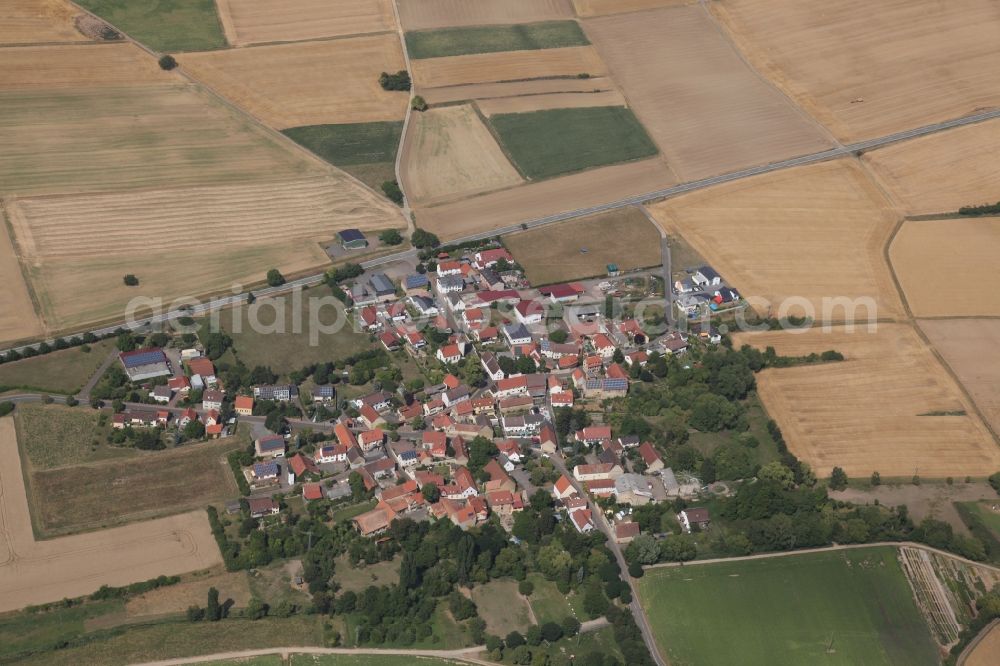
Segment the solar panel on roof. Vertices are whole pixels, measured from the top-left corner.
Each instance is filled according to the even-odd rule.
[[[147,365],[166,362],[166,356],[162,350],[150,350],[126,353],[121,356],[122,361],[127,368],[132,368]]]

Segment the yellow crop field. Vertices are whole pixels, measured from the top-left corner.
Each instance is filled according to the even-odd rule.
[[[765,407],[779,425],[791,451],[821,476],[828,476],[834,466],[841,466],[850,477],[865,478],[877,470],[883,478],[920,476],[926,478],[985,476],[1000,468],[1000,449],[950,375],[908,324],[879,324],[877,332],[813,329],[804,333],[782,331],[739,334],[735,341],[737,346],[747,343],[759,348],[773,346],[779,354],[796,356],[833,349],[846,356],[843,362],[765,370],[758,375],[758,390]]]
[[[892,243],[889,256],[912,313],[917,317],[942,316],[1000,316],[1000,271],[996,265],[1000,253],[1000,217],[909,221],[901,227]]]
[[[49,90],[62,87],[79,89],[94,86],[105,88],[160,83],[179,83],[183,80],[175,74],[160,69],[154,57],[130,43],[94,43],[86,44],[31,46],[3,49],[3,66],[0,70],[0,91],[43,89]]]
[[[43,328],[34,313],[34,307],[20,267],[19,261],[9,236],[8,229],[3,211],[0,211],[0,284],[4,284],[4,289],[0,291],[0,343],[32,338],[43,333]]]
[[[527,112],[548,109],[591,107],[598,106],[626,106],[625,98],[616,90],[595,92],[577,92],[528,95],[482,100],[476,101],[482,113],[488,117],[498,114]]]
[[[569,0],[399,0],[400,20],[405,30],[417,30],[452,27],[535,22],[573,18],[573,10]]]
[[[728,281],[748,297],[761,314],[801,315],[811,312],[814,317],[834,322],[850,314],[830,299],[844,299],[861,304],[870,298],[878,317],[897,317],[903,309],[882,252],[895,225],[896,214],[857,164],[844,159],[763,175],[691,193],[650,206],[650,211],[669,233],[678,233]],[[869,313],[865,307],[849,308],[853,314],[867,320]]]
[[[70,41],[87,41],[86,37],[75,29],[73,18],[78,12],[63,0],[5,0],[0,6],[0,44],[17,44]]]
[[[858,141],[936,122],[1000,104],[1000,50],[995,48],[1000,8],[994,0],[950,0],[946,2],[913,2],[909,0],[885,0],[875,3],[865,0],[727,0],[710,4],[752,64],[783,89],[843,141]]]
[[[402,163],[405,170],[402,175],[405,189],[415,202],[428,203],[517,185],[524,182],[490,132],[470,105],[463,105],[432,109],[414,116],[412,126],[407,135]]]
[[[962,127],[900,143],[863,154],[862,158],[908,214],[913,215],[953,212],[963,206],[993,203],[1000,199],[1000,163],[1000,118]]]
[[[217,0],[219,15],[228,42],[234,46],[273,42],[296,41],[395,30],[395,22],[390,0],[284,0],[277,2],[270,0]]]
[[[591,46],[453,56],[415,60],[412,64],[412,77],[418,89],[457,85],[571,76],[586,73],[592,76],[600,76],[606,74],[606,68],[596,50]]]
[[[958,378],[995,432],[1000,432],[1000,356],[995,352],[1000,346],[1000,319],[948,319],[932,320],[919,320],[918,325],[935,349]]]
[[[178,59],[192,76],[204,82],[270,126],[280,129],[304,125],[402,120],[409,99],[406,92],[383,90],[377,81],[381,72],[395,72],[405,68],[399,37],[395,33],[350,38],[185,54]]]

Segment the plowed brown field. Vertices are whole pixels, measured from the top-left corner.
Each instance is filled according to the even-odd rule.
[[[634,111],[683,182],[823,150],[833,145],[819,126],[749,68],[701,6],[680,6],[585,20],[584,28]]]
[[[910,308],[914,316],[1000,316],[1000,270],[997,265],[1000,254],[1000,217],[917,221],[909,221],[903,224],[892,243],[889,256]]]
[[[840,160],[755,177],[674,198],[650,207],[650,211],[670,233],[678,233],[730,283],[738,288],[746,298],[761,299],[754,304],[761,313],[802,315],[811,311],[816,318],[832,321],[844,320],[845,311],[829,299],[873,299],[879,317],[897,317],[903,309],[882,252],[895,225],[897,216],[859,166],[850,161]],[[867,321],[868,311],[860,305],[853,313]]]
[[[469,198],[453,203],[417,209],[418,226],[432,231],[443,238],[453,238],[464,235],[494,229],[553,214],[596,205],[676,184],[676,179],[659,158],[601,168]]]
[[[390,0],[283,0],[279,3],[272,0],[217,0],[219,14],[228,42],[234,46],[271,42],[307,40],[311,39],[387,31],[396,29]]]
[[[160,70],[155,58],[130,43],[92,43],[94,44],[30,46],[4,49],[2,53],[3,67],[0,67],[0,91],[65,88],[85,88],[91,86],[107,88],[159,83],[179,83],[183,80],[176,74]]]
[[[20,466],[13,418],[0,418],[0,455],[7,463],[0,467],[0,612],[16,610],[32,604],[41,604],[89,594],[103,585],[121,586],[163,575],[174,575],[219,565],[222,561],[203,510],[117,528],[43,541],[35,541]]]
[[[422,95],[429,104],[441,104],[458,101],[477,100],[532,95],[583,92],[602,92],[616,89],[613,82],[605,77],[595,77],[587,79],[566,78],[460,85],[437,88],[429,88],[422,91]]]
[[[573,10],[569,0],[399,0],[400,20],[405,30],[418,30],[436,28],[479,25],[522,23],[573,18]]]
[[[188,54],[179,58],[186,70],[268,124],[278,129],[304,125],[402,120],[409,99],[407,93],[384,91],[378,83],[380,73],[405,69],[399,38],[395,33],[324,41],[276,45]]]
[[[727,0],[710,5],[721,18],[753,65],[781,87],[844,142],[867,139],[967,114],[977,109],[1000,105],[1000,51],[996,47],[1000,7],[994,0],[951,0],[947,2],[913,2],[909,0],[885,0],[875,3],[865,0]]]
[[[982,412],[984,417],[996,432],[1000,432],[1000,354],[995,353],[1000,347],[1000,319],[962,319],[958,320],[922,320],[917,323],[933,346],[956,375]]]
[[[909,215],[917,215],[957,211],[962,206],[996,202],[1000,197],[1000,159],[1000,120],[991,120],[904,142],[864,154],[863,159]]]
[[[415,60],[412,64],[413,80],[419,89],[455,85],[509,81],[525,79],[573,76],[583,73],[598,76],[606,74],[606,68],[596,50],[591,46],[467,55]]]
[[[629,12],[672,6],[696,4],[696,0],[573,0],[577,15],[581,17],[588,17]]]
[[[479,100],[477,104],[484,115],[488,117],[496,114],[511,113],[518,113],[549,109],[589,107],[598,106],[625,106],[625,101],[621,94],[614,90],[593,93],[589,92],[541,94],[537,95],[522,95],[513,97]]]
[[[429,110],[414,116],[412,126],[407,134],[403,160],[404,170],[402,177],[408,195],[417,203],[429,203],[517,185],[524,182],[471,105],[462,105]]]
[[[990,475],[1000,467],[1000,450],[956,384],[909,324],[879,324],[877,333],[871,334],[859,329],[852,333],[835,328],[827,334],[816,328],[805,333],[782,332],[738,334],[735,345],[747,343],[760,348],[772,345],[780,355],[802,355],[834,348],[846,356],[843,362],[765,370],[758,375],[759,394],[770,415],[777,421],[792,452],[821,476],[828,476],[834,466],[841,466],[850,477],[866,478],[875,470],[885,477],[912,477],[934,478]]]
[[[0,44],[18,44],[48,42],[79,41],[87,41],[86,37],[75,29],[73,19],[78,12],[63,0],[5,0],[0,6]]]

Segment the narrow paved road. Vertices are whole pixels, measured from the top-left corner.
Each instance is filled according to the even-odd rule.
[[[119,352],[117,349],[113,349],[95,372],[93,373],[79,393],[75,396],[77,400],[83,403],[89,402],[91,392],[101,378],[112,364],[117,360]]]

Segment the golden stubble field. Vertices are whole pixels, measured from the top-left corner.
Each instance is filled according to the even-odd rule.
[[[838,160],[759,176],[676,197],[648,207],[667,232],[679,234],[727,280],[748,298],[761,315],[802,315],[810,312],[819,319],[827,307],[827,321],[841,321],[848,315],[830,299],[846,299],[860,303],[870,298],[880,318],[898,317],[904,311],[882,252],[896,223],[897,214],[854,161]],[[868,310],[860,306],[854,314],[867,320]]]
[[[873,334],[860,327],[852,333],[837,327],[826,333],[818,328],[802,333],[783,331],[737,334],[734,345],[750,344],[761,349],[772,345],[779,354],[796,356],[833,349],[846,356],[843,362],[765,370],[757,376],[759,394],[770,415],[776,420],[791,451],[820,476],[828,476],[834,466],[841,466],[850,477],[865,478],[877,470],[883,478],[920,476],[926,478],[986,476],[1000,469],[1000,449],[952,378],[909,324],[881,324]]]
[[[1000,319],[943,319],[939,320],[919,320],[918,324],[933,346],[952,370],[969,393],[995,432],[1000,432],[1000,355],[996,351],[1000,346]]]
[[[4,287],[0,292],[0,340],[12,341],[31,338],[42,334],[44,330],[40,321],[34,314],[34,307],[27,285],[24,280],[19,261],[10,238],[6,221],[2,210],[0,210],[0,282]]]
[[[41,604],[89,594],[103,585],[121,586],[163,575],[174,575],[221,565],[221,558],[203,510],[112,529],[43,541],[34,538],[20,465],[14,423],[11,417],[0,419],[0,455],[8,463],[0,467],[0,612],[16,610],[32,604]]]
[[[524,182],[478,115],[469,104],[432,109],[415,115],[406,137],[402,162],[404,169],[401,175],[407,192],[414,202],[425,204],[518,185]]]
[[[63,0],[5,0],[0,5],[0,44],[20,44],[50,42],[86,41],[88,38],[74,28],[74,16],[79,12]]]
[[[589,17],[638,11],[673,6],[697,4],[697,0],[572,0],[578,17]]]
[[[416,60],[411,63],[413,80],[420,93],[426,88],[559,77],[571,77],[585,73],[591,76],[603,76],[607,69],[593,45],[561,48],[451,56]]]
[[[488,117],[498,114],[527,112],[539,110],[604,106],[627,106],[624,98],[616,89],[596,92],[570,92],[528,95],[521,95],[512,97],[477,100],[477,105],[482,113]]]
[[[909,221],[904,223],[893,240],[888,255],[914,317],[952,316],[1000,316],[1000,218],[996,217]]]
[[[235,47],[261,43],[297,41],[395,30],[395,21],[390,0],[280,0],[216,0],[219,16],[228,42]]]
[[[660,9],[584,20],[584,28],[632,108],[683,182],[828,149],[832,144],[821,127],[748,67],[702,6],[677,6]]]
[[[383,90],[377,81],[381,72],[395,72],[405,67],[398,35],[392,33],[322,41],[274,45],[186,54],[179,58],[185,70],[270,126],[280,129],[305,125],[402,120],[409,99],[406,92]]]
[[[414,30],[481,25],[523,23],[573,18],[573,10],[570,0],[399,0],[398,6],[402,25],[405,30]]]
[[[862,159],[908,215],[919,215],[954,212],[963,206],[993,203],[1000,199],[1000,160],[996,159],[1000,151],[1000,118],[903,142],[865,153]]]
[[[954,0],[934,2],[847,0],[729,0],[712,2],[711,9],[723,21],[752,64],[783,89],[844,142],[854,142],[948,119],[1000,104],[1000,51],[996,47],[1000,7],[994,0]]]
[[[10,47],[2,50],[3,66],[0,70],[0,91],[29,91],[33,89],[84,88],[92,85],[104,88],[125,87],[158,83],[180,83],[184,80],[175,73],[163,71],[157,64],[156,60],[131,43],[122,42]]]

